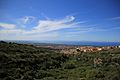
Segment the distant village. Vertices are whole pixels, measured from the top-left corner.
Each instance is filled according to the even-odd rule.
[[[68,54],[78,54],[80,52],[95,52],[102,51],[106,51],[111,49],[120,48],[120,44],[119,46],[105,46],[101,47],[89,46],[71,46],[59,45],[55,46],[51,45],[53,46],[42,46],[40,47],[45,47],[55,49],[59,49],[61,53]],[[39,47],[41,46],[36,46]]]
[[[79,47],[69,48],[65,48],[61,50],[62,53],[69,54],[77,54],[79,52],[95,52],[102,51],[106,51],[111,49],[120,48],[120,46],[106,46],[102,47],[88,46],[81,46]]]

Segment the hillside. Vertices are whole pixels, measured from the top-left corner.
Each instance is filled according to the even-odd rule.
[[[11,43],[1,42],[0,45],[0,80],[120,80],[120,49],[118,48],[106,51],[97,52],[85,53],[81,53],[74,55],[66,55],[62,53],[59,53],[60,51],[56,49],[54,49],[38,47],[31,45],[23,44]]]

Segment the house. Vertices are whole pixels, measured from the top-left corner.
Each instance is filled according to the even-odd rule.
[[[78,48],[75,49],[77,50],[75,51],[80,52],[80,49]]]
[[[117,47],[120,48],[120,45]]]
[[[101,48],[97,48],[98,51],[101,51],[103,49]]]

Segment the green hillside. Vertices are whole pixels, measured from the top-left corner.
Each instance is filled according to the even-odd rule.
[[[0,80],[120,80],[120,49],[118,49],[118,48],[107,51],[96,52],[90,53],[82,53],[75,55],[66,55],[58,52],[60,51],[48,48],[36,47],[32,45],[22,44],[10,43],[6,43],[2,42],[1,44],[0,42]]]

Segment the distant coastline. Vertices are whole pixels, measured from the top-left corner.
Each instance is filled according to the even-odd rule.
[[[54,46],[60,45],[73,46],[116,46],[120,45],[120,42],[104,42],[90,41],[37,41],[23,40],[0,40],[0,41],[13,42],[22,44],[26,44],[39,45],[45,45],[43,46],[48,45],[56,45]]]

